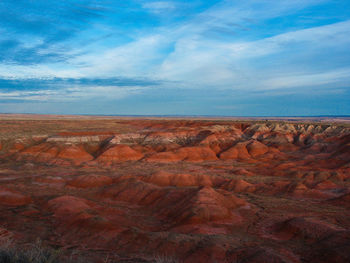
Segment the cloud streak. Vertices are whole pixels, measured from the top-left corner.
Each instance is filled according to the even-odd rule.
[[[281,96],[288,93],[297,96],[320,89],[325,96],[340,91],[347,95],[350,83],[350,25],[349,4],[339,1],[338,8],[331,0],[275,1],[264,0],[232,1],[205,1],[197,0],[190,3],[186,1],[144,1],[134,0],[117,3],[106,1],[82,0],[74,1],[38,1],[34,2],[22,1],[15,2],[4,0],[0,4],[0,101],[21,99],[58,102],[88,100],[96,97],[99,101],[122,100],[131,102],[141,94],[145,101],[137,101],[142,113],[142,107],[150,107],[147,98],[163,108],[161,99],[166,100],[166,96],[173,96],[179,105],[185,101],[180,92],[198,95],[200,91],[210,93],[218,105],[211,110],[219,109],[228,113],[240,112],[239,107],[229,104],[234,102],[225,98],[241,98],[239,105],[259,105],[255,102],[247,103],[259,94],[266,96]],[[156,101],[151,99],[155,90],[165,95]],[[197,105],[203,105],[207,101],[203,98]],[[187,108],[190,115],[196,108]],[[180,112],[183,106],[177,106]]]

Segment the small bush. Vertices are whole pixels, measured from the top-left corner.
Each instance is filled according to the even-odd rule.
[[[32,244],[27,246],[20,246],[16,245],[12,242],[11,235],[6,237],[0,237],[0,263],[91,263],[92,261],[88,259],[81,254],[77,251],[71,251],[68,256],[67,252],[59,249],[54,249],[46,246],[39,240]],[[125,263],[129,262],[136,263],[146,262],[159,263],[178,263],[179,261],[167,256],[157,256],[152,260],[146,260],[134,258],[126,259],[118,259],[119,257],[115,255],[107,255],[103,260],[98,262],[111,263]]]
[[[0,248],[0,263],[60,263],[59,256],[60,258],[60,252],[61,251],[45,247],[44,247],[40,241],[38,241],[33,244],[29,246],[24,248],[20,248],[16,247],[11,244],[2,244]]]
[[[178,263],[179,261],[171,257],[167,256],[157,256],[155,259],[155,263]]]

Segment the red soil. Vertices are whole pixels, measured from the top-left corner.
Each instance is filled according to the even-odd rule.
[[[78,188],[90,188],[99,187],[112,184],[114,182],[113,181],[110,177],[106,176],[98,175],[81,175],[83,176],[79,176],[71,180],[67,183],[67,186],[70,186]]]
[[[212,151],[209,147],[205,147],[202,146],[198,147],[183,147],[177,150],[170,152],[162,152],[154,154],[147,158],[145,159],[149,162],[165,162],[163,163],[172,162],[186,161],[193,162],[214,161],[218,159],[214,151]]]
[[[212,178],[209,176],[204,175],[200,174],[196,175],[190,174],[174,174],[162,171],[160,171],[149,176],[145,176],[142,180],[160,186],[176,186],[180,187],[187,186],[212,186]]]
[[[75,165],[80,165],[81,163],[90,161],[94,158],[89,154],[80,146],[72,145],[56,146],[46,143],[35,145],[36,146],[29,147],[21,151],[18,157],[19,160],[23,159],[31,159],[37,162],[48,163],[54,163],[69,164],[71,163]]]
[[[247,149],[247,144],[246,142],[242,143],[240,142],[238,143],[227,150],[220,154],[220,159],[223,160],[246,159],[247,159],[251,157]]]
[[[60,197],[53,199],[48,202],[49,209],[54,212],[55,216],[57,217],[61,217],[66,218],[67,214],[68,215],[70,216],[73,214],[81,214],[82,212],[91,208],[91,206],[88,201],[81,198],[79,198],[72,196],[60,196]]]
[[[143,120],[91,119],[85,120],[11,121],[0,125],[0,214],[0,233],[9,233],[19,243],[31,243],[38,237],[48,244],[64,248],[74,247],[99,262],[108,254],[116,254],[121,262],[155,262],[156,257],[165,257],[181,262],[350,262],[350,128],[341,125],[267,122],[242,122],[207,120]]]
[[[143,154],[134,150],[127,145],[116,145],[108,149],[100,155],[97,159],[99,162],[106,163],[110,164],[114,162],[135,161],[139,160],[143,158]]]
[[[93,157],[80,147],[74,146],[67,146],[69,147],[65,147],[58,153],[57,158],[62,159],[72,160],[74,163],[74,164],[78,165],[84,162],[90,161],[94,158]]]
[[[292,218],[285,221],[279,223],[274,226],[274,233],[277,238],[285,240],[296,239],[302,239],[308,242],[316,242],[334,233],[339,231],[343,231],[344,229],[338,227],[332,224],[323,222],[319,220],[311,218],[299,217],[295,217],[297,218]]]
[[[250,155],[254,158],[258,156],[262,155],[269,151],[269,148],[260,142],[258,141],[253,141],[247,145],[247,149]]]
[[[0,187],[0,205],[11,206],[21,206],[26,205],[32,202],[31,198],[28,196],[24,195],[17,191],[9,189],[4,187]]]

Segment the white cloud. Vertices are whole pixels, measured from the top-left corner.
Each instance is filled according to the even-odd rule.
[[[136,35],[134,40],[124,45],[100,50],[89,50],[84,47],[79,47],[71,53],[82,54],[63,63],[30,66],[8,65],[0,65],[0,76],[13,78],[44,77],[78,78],[83,77],[114,77],[118,76],[133,77],[145,77],[153,79],[162,79],[176,82],[183,87],[199,88],[208,87],[226,89],[248,89],[252,90],[269,89],[275,89],[287,87],[301,87],[349,80],[346,65],[332,61],[332,55],[335,51],[344,52],[350,44],[350,20],[329,25],[292,31],[252,41],[248,41],[238,35],[225,40],[213,37],[207,34],[210,30],[222,29],[235,31],[243,30],[251,24],[263,20],[290,14],[308,6],[314,5],[321,2],[314,0],[279,1],[261,0],[250,0],[248,1],[224,1],[201,13],[191,20],[169,27],[160,27],[151,32]],[[143,7],[156,12],[175,9],[177,3],[169,1],[146,2]],[[329,60],[329,66],[322,69],[318,69],[317,61]],[[93,90],[100,94],[98,87],[91,87],[86,90],[87,94],[93,94]],[[310,61],[301,61],[305,57],[309,57]],[[70,91],[73,97],[75,91]],[[177,85],[166,86],[172,88]]]
[[[350,66],[349,68],[345,68],[308,74],[299,73],[299,74],[295,73],[288,76],[288,75],[280,77],[272,77],[262,82],[264,89],[275,89],[297,87],[301,87],[322,86],[328,84],[333,84],[341,82],[350,82]]]
[[[20,90],[12,91],[0,92],[0,98],[10,100],[41,101],[49,102],[72,101],[90,99],[98,99],[107,97],[111,100],[116,100],[124,98],[141,92],[145,87],[133,86],[125,86],[121,87],[115,86],[95,86],[83,87],[77,86],[75,87],[68,87],[56,89],[36,90],[32,91]]]
[[[165,11],[167,11],[168,12],[173,10],[176,9],[176,5],[174,2],[168,1],[158,1],[154,2],[147,2],[142,5],[143,8],[148,9],[153,12],[155,13],[159,13]]]
[[[0,64],[0,78],[10,78],[14,79],[19,78],[19,79],[32,78],[51,78],[55,77],[62,78],[78,78],[84,76],[82,72],[77,68],[67,65],[60,63],[55,64],[43,64],[29,65],[7,64]]]
[[[290,80],[288,85],[281,85],[280,87],[292,85],[292,77],[288,77],[293,71],[300,72],[300,66],[309,67],[308,72],[304,72],[302,78],[296,79],[293,83],[297,86],[303,86],[310,85],[309,79],[313,79],[317,74],[317,65],[318,61],[327,60],[331,60],[334,51],[340,51],[345,52],[347,46],[350,46],[350,21],[346,21],[330,25],[294,31],[255,41],[251,41],[231,43],[224,43],[203,38],[184,38],[177,41],[175,47],[175,51],[164,60],[159,70],[160,76],[167,79],[176,80],[180,79],[198,85],[216,85],[216,87],[223,87],[230,88],[234,87],[241,88],[246,87],[253,88],[258,89],[264,87],[263,83],[265,78],[272,78],[271,73],[278,76],[282,75],[286,75],[286,79]],[[321,79],[331,82],[350,79],[350,75],[339,78],[333,78],[334,67],[331,62],[329,69],[325,69]],[[286,69],[278,68],[274,69],[274,65],[269,65],[269,62],[281,63],[286,54],[290,59],[290,63]],[[311,61],[302,62],[306,64],[300,65],[292,60],[298,58],[302,59],[307,56],[311,56]],[[265,59],[266,65],[262,68],[256,66],[258,59]],[[274,56],[281,55],[280,59]],[[310,78],[306,77],[310,74]]]

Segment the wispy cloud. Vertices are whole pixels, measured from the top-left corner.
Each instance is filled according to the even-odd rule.
[[[83,30],[87,28],[96,20],[102,17],[102,11],[99,7],[109,8],[106,1],[100,1],[98,5],[95,1],[87,0],[79,0],[72,3],[66,0],[58,1],[45,1],[41,0],[35,1],[15,1],[5,0],[0,2],[0,27],[3,31],[0,37],[0,62],[23,65],[26,64],[36,64],[57,61],[63,61],[69,59],[69,47],[65,42],[74,38]]]
[[[4,91],[0,91],[0,97],[3,101],[5,99],[9,101],[39,101],[53,103],[58,102],[81,101],[92,100],[90,99],[99,100],[104,99],[108,97],[107,101],[116,100],[128,97],[133,95],[138,94],[144,90],[144,87],[140,86],[83,86],[73,86],[71,87],[62,87],[58,89],[52,89],[48,88],[44,90],[30,90]]]
[[[270,94],[304,94],[317,88],[330,93],[335,89],[347,90],[350,84],[350,16],[346,11],[350,5],[339,1],[338,9],[331,0],[285,0],[277,1],[263,0],[233,1],[226,0],[189,2],[177,0],[161,1],[147,1],[133,0],[116,3],[108,1],[80,0],[73,3],[69,1],[39,1],[35,2],[21,1],[16,2],[4,0],[0,4],[0,91],[0,99],[17,99],[21,97],[29,100],[70,101],[97,96],[101,100],[110,98],[123,99],[142,93],[151,96],[154,89],[167,91],[167,95],[183,99],[178,91],[196,94],[201,90],[221,98],[236,96],[246,100],[249,96],[254,97],[258,91]],[[216,109],[238,109],[230,105],[217,105]]]
[[[33,101],[52,102],[92,100],[118,100],[137,94],[144,92],[145,90],[155,88],[162,83],[145,79],[108,78],[61,78],[27,79],[9,78],[7,79],[0,79],[0,97],[3,101],[5,99],[11,101]]]
[[[160,13],[165,11],[167,12],[171,11],[170,12],[176,8],[176,6],[175,2],[167,1],[159,1],[155,2],[147,2],[142,5],[143,8],[148,9],[152,12],[156,13]]]
[[[187,81],[193,85],[197,84],[204,85],[214,85],[218,87],[231,89],[238,88],[246,88],[253,89],[270,88],[267,84],[272,82],[270,78],[282,79],[285,75],[285,80],[290,79],[289,83],[280,83],[280,86],[274,85],[275,88],[282,88],[293,84],[297,87],[304,87],[311,84],[309,80],[314,79],[314,85],[321,83],[315,79],[318,77],[329,83],[350,80],[350,75],[339,78],[334,78],[335,65],[341,70],[349,65],[344,59],[347,53],[347,48],[350,44],[350,21],[346,21],[329,25],[294,31],[254,41],[239,41],[232,43],[224,43],[202,38],[187,38],[179,39],[175,45],[175,49],[163,62],[158,72],[165,78]],[[343,54],[343,57],[339,57],[339,53]],[[298,75],[304,77],[298,79]]]

